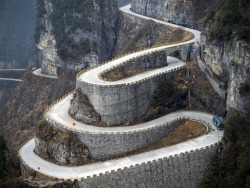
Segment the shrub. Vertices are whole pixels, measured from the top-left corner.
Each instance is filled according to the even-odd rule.
[[[250,89],[249,85],[245,82],[246,83],[241,83],[238,89],[240,94],[242,95],[248,93],[250,90]]]
[[[246,174],[250,172],[250,147],[248,147],[237,159],[237,165],[240,170],[243,174]]]
[[[211,39],[228,40],[234,37],[238,38],[239,39],[250,39],[250,21],[249,17],[247,18],[242,17],[240,12],[240,8],[243,7],[245,2],[240,2],[240,0],[220,0],[220,1],[217,6],[215,16],[213,16],[215,21],[214,25],[211,28],[209,32],[209,38]],[[211,15],[207,15],[207,17],[203,20],[206,21],[209,19],[211,19]]]
[[[5,177],[9,169],[7,162],[6,164],[6,159],[4,151],[6,149],[6,145],[4,140],[1,136],[0,139],[0,178],[1,178]]]
[[[3,185],[3,187],[10,188],[31,188],[31,186],[30,186],[19,179],[17,178],[13,179],[8,179]]]
[[[83,39],[85,40],[84,48],[82,45],[76,44],[74,40],[70,37],[71,33],[76,31],[78,28],[87,31],[92,31],[92,26],[87,17],[93,10],[93,0],[84,0],[86,1],[78,0],[70,0],[72,1],[64,0],[52,0],[53,7],[53,11],[50,17],[53,27],[52,33],[55,37],[56,42],[56,46],[59,57],[64,60],[67,58],[76,58],[76,56],[79,52],[82,55],[86,54],[90,51],[90,47],[87,39]],[[76,15],[77,13],[81,16]]]
[[[216,166],[217,162],[216,164],[216,159],[213,159],[213,161],[207,168],[206,173],[201,185],[201,188],[214,188],[218,187],[215,185],[217,184],[216,181]]]
[[[0,137],[0,150],[2,150],[6,149],[6,144],[4,139],[2,138],[4,137]]]
[[[41,120],[38,122],[39,126],[45,126],[46,125],[46,121],[42,120]]]

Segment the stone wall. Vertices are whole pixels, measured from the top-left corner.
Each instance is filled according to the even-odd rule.
[[[186,118],[179,118],[174,121],[168,122],[164,124],[153,127],[145,128],[138,130],[134,131],[108,132],[97,132],[78,131],[72,128],[65,127],[62,125],[47,119],[47,123],[55,129],[58,129],[62,131],[71,131],[77,136],[79,140],[87,146],[90,152],[92,157],[98,159],[107,158],[109,157],[121,155],[134,150],[145,147],[151,144],[156,142],[165,136],[169,133],[175,128],[179,126]]]
[[[202,180],[207,166],[209,165],[217,150],[217,144],[206,147],[189,151],[172,156],[172,155],[160,158],[156,160],[144,162],[130,166],[125,167],[122,169],[113,170],[98,174],[79,179],[62,179],[59,181],[71,182],[69,181],[74,181],[76,185],[82,188],[88,188],[92,187],[99,188],[115,188],[120,187],[120,188],[157,187],[171,187],[169,188],[184,187],[194,188],[199,187]],[[36,177],[36,170],[29,168],[23,160],[20,160],[21,166],[21,170],[23,177],[28,178],[31,176]],[[47,177],[47,179],[58,181],[58,179],[51,177]]]
[[[108,70],[107,70],[103,73],[111,71],[115,71],[115,68],[122,66],[126,69],[124,70],[138,69],[155,68],[160,68],[168,65],[167,61],[167,57],[166,53],[167,52],[161,51],[159,52],[158,52],[151,54],[147,56],[141,56],[135,59],[130,60],[116,66],[112,67],[112,69]]]
[[[212,158],[215,154],[217,149],[217,145],[211,145],[205,149],[203,148],[188,152],[182,153],[178,155],[161,158],[157,160],[151,161],[126,168],[115,171],[108,172],[104,174],[98,174],[91,177],[85,179],[77,180],[79,187],[84,188],[90,187],[101,188],[114,188],[118,187],[122,188],[153,187],[166,187],[170,188],[183,187],[195,188],[199,186],[203,178],[207,165],[210,164]]]
[[[94,85],[83,82],[79,80],[76,81],[76,87],[81,89],[84,94],[88,96],[90,102],[94,107],[96,112],[101,116],[101,120],[105,123],[115,125],[123,123],[128,120],[132,120],[137,119],[143,115],[148,111],[151,99],[159,84],[167,80],[172,79],[177,75],[179,71],[186,66],[183,66],[178,68],[170,70],[136,82],[129,84],[112,85],[106,86],[98,85]],[[157,58],[152,58],[153,61],[157,61]],[[149,62],[153,64],[154,62]]]

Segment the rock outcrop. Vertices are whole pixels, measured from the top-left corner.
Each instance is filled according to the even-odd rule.
[[[133,0],[132,3],[132,11],[147,16],[152,17],[173,23],[178,24],[197,29],[198,27],[193,11],[193,5],[192,1],[188,0]]]
[[[45,8],[45,13],[39,21],[43,28],[40,35],[40,40],[37,47],[43,52],[43,57],[42,72],[46,74],[55,75],[57,74],[57,66],[66,69],[80,70],[86,68],[95,66],[101,62],[108,60],[110,58],[113,51],[116,40],[116,28],[118,17],[118,9],[117,2],[113,0],[106,0],[102,1],[96,0],[90,2],[91,8],[87,7],[83,7],[80,12],[76,10],[78,7],[71,8],[64,16],[60,17],[58,22],[62,21],[66,22],[62,26],[66,43],[59,46],[63,48],[59,50],[57,44],[61,38],[53,35],[53,16],[53,11],[59,9],[57,4],[53,4],[52,0],[44,0]],[[67,18],[63,18],[68,16],[74,21],[67,23]]]
[[[51,161],[59,165],[66,165],[68,164],[75,165],[83,164],[90,159],[90,153],[87,147],[81,142],[78,139],[73,133],[69,132],[64,132],[66,133],[61,132],[58,130],[54,130],[50,127],[46,125],[39,125],[39,131],[37,132],[35,153],[42,157],[43,158]]]
[[[250,102],[250,96],[248,93],[240,94],[240,88],[241,84],[246,84],[250,87],[250,49],[249,45],[246,41],[231,39],[232,40],[221,42],[211,42],[207,41],[203,47],[202,54],[202,58],[207,65],[209,66],[212,71],[221,81],[225,82],[228,87],[227,90],[227,107],[245,113],[249,110]]]
[[[85,95],[78,89],[74,94],[74,96],[72,100],[71,101],[70,110],[69,108],[69,113],[74,119],[82,121],[85,123],[89,124],[93,124],[95,122],[100,121],[101,117],[100,116],[95,110],[91,103],[89,101],[88,97]]]

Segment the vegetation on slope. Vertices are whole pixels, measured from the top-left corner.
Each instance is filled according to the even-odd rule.
[[[154,45],[158,45],[176,42],[193,39],[193,37],[192,33],[182,30],[176,28],[172,28],[167,26],[163,26],[152,21],[147,21],[138,31],[128,42],[122,53],[126,53],[135,51],[139,49],[142,49],[154,46]]]
[[[58,50],[58,55],[63,59],[68,57],[72,57],[68,51],[68,46],[74,50],[81,50],[81,54],[85,54],[91,51],[89,46],[88,39],[81,41],[77,45],[74,41],[69,35],[77,29],[82,29],[86,31],[91,31],[92,27],[87,17],[93,9],[93,0],[87,0],[84,1],[80,0],[74,0],[70,1],[66,0],[52,0],[53,7],[53,11],[50,17],[53,27],[52,33],[55,37],[56,41],[56,46]]]
[[[26,187],[30,187],[24,183],[23,183],[20,179],[16,178],[20,176],[19,171],[18,171],[10,164],[7,161],[5,154],[6,149],[6,144],[4,138],[0,136],[0,187],[7,188],[15,188]]]
[[[72,71],[68,70],[62,71],[59,69],[59,79],[53,79],[35,76],[31,72],[27,72],[24,76],[23,81],[17,88],[15,92],[11,98],[5,106],[3,111],[0,114],[1,119],[0,124],[1,131],[0,133],[5,139],[9,149],[12,154],[12,159],[15,164],[18,164],[17,151],[22,143],[26,140],[34,136],[36,129],[36,125],[38,120],[42,119],[43,113],[46,107],[70,91],[74,89],[75,85],[75,81],[76,71]]]
[[[1,178],[5,177],[8,171],[8,167],[9,168],[6,161],[4,150],[6,149],[6,145],[4,140],[1,136],[0,139],[0,178]]]
[[[75,54],[71,52],[79,52],[83,55],[90,52],[90,47],[89,42],[87,38],[80,40],[77,44],[74,40],[70,35],[79,29],[86,31],[91,31],[92,29],[91,23],[88,19],[89,14],[93,11],[93,0],[84,0],[86,1],[78,0],[70,0],[72,1],[64,0],[52,0],[51,2],[53,6],[53,11],[50,16],[50,18],[53,28],[52,33],[55,37],[56,42],[56,46],[58,54],[61,59],[71,58],[75,58]],[[46,11],[44,7],[44,0],[37,0],[37,18],[41,18]],[[38,43],[41,31],[44,29],[42,25],[38,24],[36,31],[35,38]]]
[[[231,147],[224,152],[220,155],[216,155],[212,163],[208,167],[204,178],[202,184],[201,188],[235,188],[237,187],[246,188],[250,187],[250,126],[250,114],[244,118],[231,118],[228,122],[225,127],[225,138],[224,138],[227,142],[231,143]]]
[[[214,24],[210,29],[209,33],[209,37],[211,40],[215,39],[224,40],[228,40],[232,38],[243,39],[250,39],[250,17],[248,16],[243,16],[244,12],[242,9],[244,7],[249,7],[249,1],[245,0],[220,0],[216,8],[216,9],[215,13],[210,13],[206,16],[205,21],[206,22],[209,20],[214,20]]]

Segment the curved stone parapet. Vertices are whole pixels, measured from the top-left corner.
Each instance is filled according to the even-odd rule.
[[[153,121],[131,127],[124,127],[106,128],[86,126],[78,126],[73,131],[79,130],[77,132],[84,131],[94,135],[101,131],[103,134],[116,136],[123,132],[123,133],[131,131],[139,131],[148,128],[148,130],[157,130],[157,125],[155,125],[156,121],[159,123],[177,119],[180,117],[185,117],[191,119],[195,118],[197,120],[201,121],[211,128],[207,133],[201,136],[175,145],[159,149],[136,155],[129,156],[119,159],[112,160],[75,167],[59,166],[51,163],[41,158],[34,153],[35,142],[34,139],[30,141],[21,148],[19,152],[20,157],[23,163],[31,169],[32,169],[50,177],[67,180],[68,179],[75,180],[83,183],[89,181],[93,181],[93,178],[102,177],[105,173],[110,180],[114,172],[120,172],[125,174],[130,173],[126,170],[130,169],[134,172],[135,168],[140,170],[142,174],[148,171],[144,168],[140,169],[147,164],[151,165],[155,164],[155,169],[158,165],[161,169],[163,164],[158,164],[163,160],[174,160],[167,165],[164,174],[168,174],[168,169],[178,169],[179,161],[180,157],[188,158],[188,164],[191,162],[192,166],[188,165],[181,167],[187,171],[194,172],[204,173],[206,165],[208,165],[216,150],[216,145],[222,138],[224,132],[216,129],[212,122],[212,115],[200,112],[195,112],[183,111],[170,114]],[[157,172],[152,169],[151,168],[152,173]]]
[[[50,111],[44,115],[45,119],[49,125],[56,129],[63,131],[70,131],[74,133],[79,139],[83,143],[88,147],[92,157],[98,159],[116,156],[144,147],[156,142],[169,133],[180,124],[183,120],[192,118],[193,119],[204,119],[200,113],[196,112],[183,112],[173,113],[169,114],[157,119],[141,124],[132,126],[124,127],[98,127],[91,125],[87,125],[76,120],[71,117],[68,112],[70,105],[70,101],[73,95],[70,95],[60,101],[55,105],[48,110]],[[209,122],[208,117],[204,118]],[[208,116],[212,120],[212,115]],[[76,125],[72,126],[74,122]]]
[[[154,93],[160,84],[167,80],[171,80],[175,78],[179,71],[185,68],[185,63],[173,57],[169,57],[168,66],[151,71],[140,74],[133,77],[124,79],[120,81],[111,82],[105,85],[90,83],[83,81],[81,77],[77,80],[76,84],[77,88],[81,89],[83,93],[87,95],[91,103],[95,109],[97,113],[101,115],[101,120],[106,123],[114,125],[121,124],[126,121],[129,120],[137,119],[147,112],[149,108],[150,104],[152,98]],[[86,73],[86,78],[92,75],[91,71]]]

